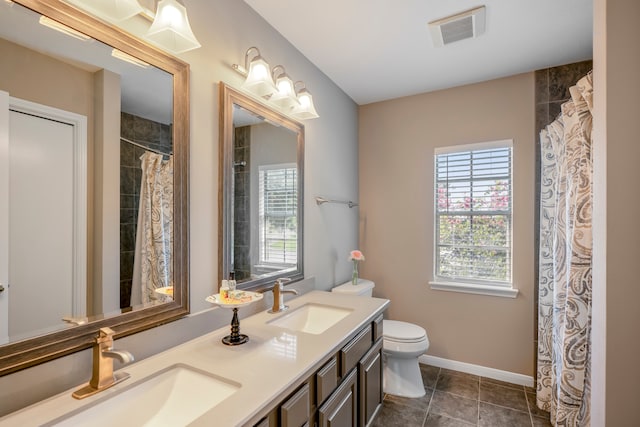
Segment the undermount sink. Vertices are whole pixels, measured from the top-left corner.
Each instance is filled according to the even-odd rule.
[[[268,324],[296,331],[314,334],[321,334],[351,313],[352,309],[312,303],[304,305],[285,315],[271,321]]]
[[[153,426],[184,425],[188,424],[233,394],[240,388],[240,384],[218,377],[183,364],[176,364],[122,390],[53,422],[48,425],[63,426],[89,425],[93,426],[136,425]]]

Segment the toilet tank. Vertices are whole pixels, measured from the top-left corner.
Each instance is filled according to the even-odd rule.
[[[373,288],[375,287],[375,283],[370,280],[359,278],[357,285],[353,285],[351,281],[346,282],[343,284],[332,288],[332,292],[354,295],[362,296],[367,297],[372,297]]]

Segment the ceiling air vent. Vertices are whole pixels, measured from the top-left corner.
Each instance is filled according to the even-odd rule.
[[[484,33],[485,27],[485,6],[481,6],[476,8],[433,21],[428,24],[431,34],[434,46],[439,47],[461,40],[469,38],[474,38]]]

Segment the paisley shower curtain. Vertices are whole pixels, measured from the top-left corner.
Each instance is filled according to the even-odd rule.
[[[147,152],[140,157],[142,172],[137,231],[132,290],[132,304],[139,303],[147,303],[156,301],[165,302],[170,297],[154,292],[157,288],[173,286],[173,264],[172,259],[173,237],[173,157],[169,156],[169,160],[163,160],[163,155]]]
[[[551,423],[556,426],[590,426],[590,347],[592,272],[592,157],[591,142],[593,94],[592,74],[590,73],[570,88],[571,100],[563,104],[560,116],[541,132],[541,169],[539,280],[537,391],[537,406],[551,413]]]

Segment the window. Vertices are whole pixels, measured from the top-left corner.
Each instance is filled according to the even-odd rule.
[[[288,165],[260,166],[259,173],[259,262],[264,265],[297,266],[297,235],[298,231],[297,218],[297,193],[298,189],[297,170],[295,163]]]
[[[434,284],[451,284],[459,286],[465,291],[476,289],[511,288],[512,250],[511,224],[512,220],[512,141],[497,141],[497,142],[436,149],[435,158],[435,242],[434,254],[435,262]]]

